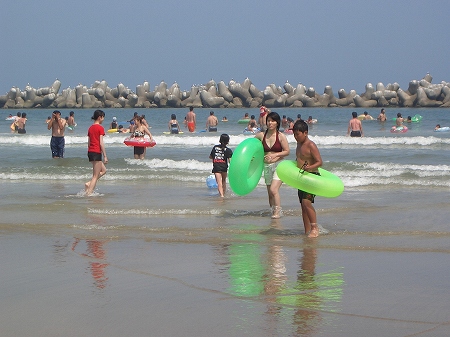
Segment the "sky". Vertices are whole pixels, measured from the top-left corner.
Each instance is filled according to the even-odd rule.
[[[23,90],[28,83],[35,88],[50,86],[58,78],[62,88],[74,87],[80,83],[89,87],[97,80],[106,80],[110,88],[122,83],[134,91],[139,84],[148,81],[152,89],[162,81],[170,86],[176,82],[182,90],[190,90],[191,86],[206,83],[212,79],[217,82],[234,80],[241,83],[248,77],[260,91],[272,83],[282,87],[288,80],[294,87],[300,83],[322,94],[325,86],[330,85],[335,93],[340,89],[364,92],[367,83],[397,83],[406,90],[411,80],[420,80],[429,72],[433,77],[433,83],[450,82],[450,68],[449,64],[450,0],[347,1],[293,0],[280,1],[220,0],[159,1],[113,0],[65,0],[13,1],[1,0],[0,29],[2,36],[0,51],[0,95],[6,94],[13,86]]]

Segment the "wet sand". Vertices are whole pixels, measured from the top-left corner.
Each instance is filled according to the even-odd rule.
[[[295,217],[288,215],[280,220],[259,219],[259,226],[251,215],[247,220],[237,217],[233,225],[222,227],[209,224],[204,220],[195,227],[185,228],[176,221],[165,227],[136,229],[135,233],[120,228],[108,229],[104,221],[88,234],[86,229],[75,226],[44,226],[8,224],[0,225],[1,295],[0,324],[3,336],[265,336],[448,336],[450,304],[447,278],[450,267],[448,235],[413,231],[407,233],[331,232],[316,239],[306,239],[294,224]]]

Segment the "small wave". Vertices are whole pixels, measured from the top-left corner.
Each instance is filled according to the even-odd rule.
[[[114,215],[168,215],[172,216],[187,215],[219,215],[224,211],[217,209],[200,210],[190,209],[99,209],[89,208],[87,212],[91,214]]]
[[[377,147],[382,146],[420,146],[445,145],[450,144],[450,139],[431,136],[427,137],[422,136],[404,137],[365,137],[325,136],[311,135],[310,137],[318,146],[325,147],[329,147],[354,148],[354,146]],[[193,148],[198,147],[210,147],[218,143],[218,136],[187,135],[174,136],[168,135],[155,135],[154,136],[158,146],[188,146]],[[49,146],[50,135],[34,135],[28,134],[24,135],[10,134],[0,135],[0,144],[9,145],[40,146]],[[80,145],[87,146],[87,135],[66,135],[65,138],[66,145]],[[108,135],[104,137],[104,142],[108,145],[119,145],[123,146],[124,135]],[[244,135],[230,135],[229,147],[235,147],[249,137]],[[288,135],[287,137],[289,144],[296,144],[295,138],[291,135]]]

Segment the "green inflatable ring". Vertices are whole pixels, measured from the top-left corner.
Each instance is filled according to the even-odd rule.
[[[421,121],[423,117],[421,115],[415,114],[417,115],[414,115],[411,119],[412,122],[417,122]]]
[[[332,173],[321,168],[319,168],[320,176],[304,171],[297,167],[297,162],[290,160],[283,160],[277,167],[276,173],[284,183],[300,190],[323,197],[333,198],[338,196],[344,191],[344,185],[340,178]]]
[[[238,124],[248,124],[250,120],[251,119],[240,119],[239,121],[238,119]]]
[[[228,173],[230,186],[234,193],[241,195],[245,195],[254,190],[260,179],[262,174],[264,163],[264,152],[262,144],[257,138],[248,138],[240,143],[236,148],[233,153],[232,159],[231,159]]]

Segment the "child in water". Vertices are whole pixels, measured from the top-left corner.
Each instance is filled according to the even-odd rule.
[[[293,128],[294,136],[297,142],[296,155],[298,167],[313,174],[320,175],[318,169],[318,168],[322,166],[322,161],[320,153],[315,143],[308,138],[308,124],[300,120],[295,123]],[[315,195],[304,191],[298,190],[298,195],[302,211],[302,216],[305,232],[308,237],[317,237],[319,234],[319,228],[317,222],[316,212],[314,206],[313,206]]]
[[[222,134],[219,141],[220,145],[215,145],[212,149],[209,157],[213,162],[213,167],[212,172],[215,176],[220,196],[223,197],[226,191],[226,182],[228,167],[228,165],[232,156],[232,150],[227,147],[230,137],[226,134]]]

